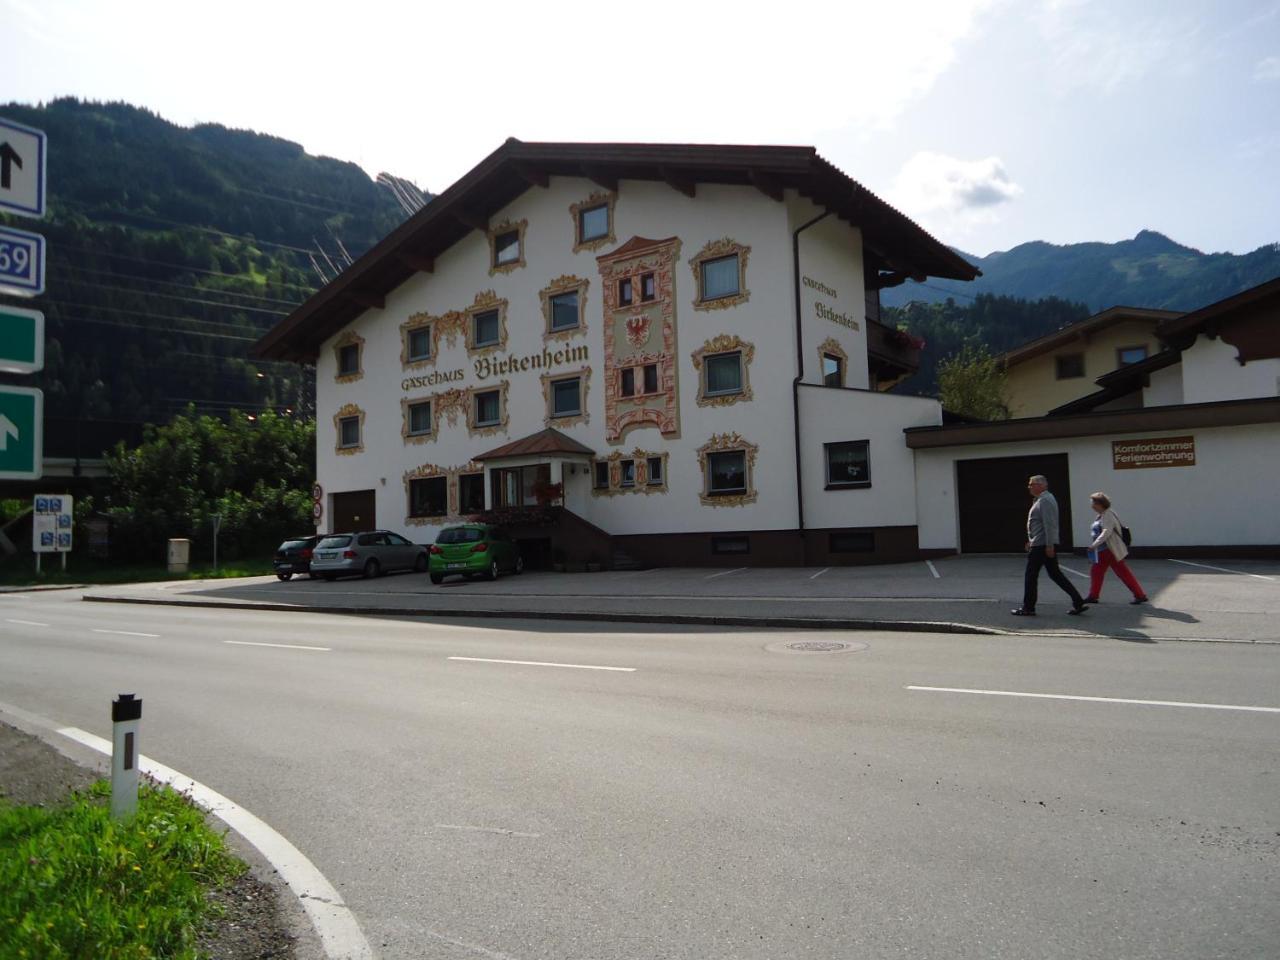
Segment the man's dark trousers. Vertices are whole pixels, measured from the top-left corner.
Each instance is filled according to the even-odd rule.
[[[1038,579],[1041,568],[1045,568],[1053,581],[1071,597],[1074,606],[1079,607],[1084,603],[1081,595],[1061,571],[1056,557],[1046,557],[1046,546],[1040,545],[1031,547],[1028,553],[1025,571],[1023,609],[1030,611],[1035,611],[1038,597]]]

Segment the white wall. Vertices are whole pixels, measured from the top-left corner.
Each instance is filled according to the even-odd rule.
[[[824,383],[818,347],[829,338],[836,340],[848,356],[844,386],[866,389],[869,385],[867,354],[866,307],[861,232],[832,214],[799,234],[801,315],[805,371],[804,382],[818,384]],[[789,227],[793,231],[822,211],[809,202],[796,199],[790,203],[791,220]],[[794,314],[794,292],[792,288],[792,308]]]
[[[553,177],[548,188],[531,188],[490,221],[527,219],[524,268],[490,277],[487,236],[475,231],[436,258],[433,274],[418,274],[387,296],[385,310],[369,310],[348,327],[365,338],[362,380],[335,384],[334,339],[323,345],[317,364],[318,476],[327,493],[375,488],[378,524],[421,542],[435,537],[436,527],[407,526],[403,473],[424,463],[457,468],[475,455],[544,429],[545,404],[537,371],[509,374],[508,431],[495,437],[470,437],[461,421],[455,429],[442,422],[439,437],[424,444],[406,444],[401,435],[401,381],[407,376],[462,368],[463,380],[407,393],[416,400],[448,388],[480,385],[461,336],[452,348],[441,338],[435,367],[406,373],[400,364],[400,324],[417,311],[437,315],[470,307],[477,292],[491,289],[509,301],[507,347],[495,357],[540,353],[545,343],[539,290],[566,273],[588,279],[586,335],[571,338],[565,346],[587,345],[592,376],[586,399],[590,422],[561,429],[603,456],[617,449],[668,452],[668,494],[591,496],[588,476],[568,477],[570,507],[611,533],[792,528],[796,520],[791,388],[795,362],[793,293],[787,207],[752,188],[698,184],[696,198],[690,199],[662,183],[622,181],[616,201],[614,231],[618,246],[637,235],[655,239],[678,236],[682,245],[675,273],[680,437],[664,438],[656,427],[633,428],[617,446],[605,442],[601,282],[595,257],[613,248],[573,254],[574,226],[568,207],[600,189],[586,179]],[[696,451],[714,433],[737,432],[759,447],[755,471],[758,502],[740,507],[704,507],[698,498],[703,484]],[[737,335],[757,348],[749,374],[754,400],[725,407],[699,407],[691,351],[721,333]],[[727,237],[751,247],[746,276],[749,301],[727,309],[702,311],[692,308],[698,289],[688,261],[709,242]],[[364,452],[337,456],[332,415],[348,401],[366,410]],[[849,269],[861,276],[861,259]]]
[[[1182,353],[1183,403],[1196,403],[1280,395],[1280,359],[1255,360],[1241,365],[1236,358],[1238,349],[1220,339],[1213,340],[1201,335],[1192,346]]]
[[[915,476],[914,454],[904,443],[903,429],[941,424],[941,406],[936,400],[859,390],[804,386],[800,391],[801,430],[805,499],[806,528],[916,525]],[[869,439],[870,488],[826,490],[825,443]]]
[[[1280,444],[1275,424],[1205,428],[1003,444],[916,450],[916,493],[921,549],[956,549],[959,543],[954,461],[960,460],[1067,453],[1069,461],[1074,543],[1084,543],[1093,519],[1087,496],[1097,489],[1107,493],[1124,522],[1134,530],[1135,543],[1144,546],[1280,545],[1280,498],[1275,479],[1280,473]],[[1194,435],[1197,460],[1195,466],[1115,470],[1112,465],[1111,440]],[[1010,503],[1009,510],[1025,512],[1025,503]]]
[[[1147,407],[1163,406],[1183,403],[1183,372],[1180,363],[1175,363],[1170,366],[1154,372],[1149,376],[1149,384],[1142,392],[1142,406]]]

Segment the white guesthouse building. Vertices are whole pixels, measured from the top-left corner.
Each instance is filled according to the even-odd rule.
[[[317,365],[317,479],[323,490],[319,531],[388,528],[425,543],[443,526],[481,513],[510,527],[534,564],[562,555],[568,562],[775,565],[882,561],[919,556],[916,466],[903,430],[943,424],[938,402],[882,392],[916,366],[918,345],[879,324],[879,290],[910,277],[974,278],[977,270],[808,148],[784,147],[526,143],[511,139],[269,332],[257,346],[258,355]]]

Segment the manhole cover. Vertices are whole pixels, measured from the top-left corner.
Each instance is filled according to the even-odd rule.
[[[843,641],[806,640],[802,641],[778,642],[767,645],[765,649],[772,652],[808,654],[825,654],[851,652],[857,652],[867,649],[867,644],[861,642]]]

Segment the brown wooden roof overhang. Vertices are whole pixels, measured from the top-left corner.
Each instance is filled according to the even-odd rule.
[[[1037,338],[1005,352],[997,358],[1005,368],[1019,364],[1053,351],[1059,347],[1128,320],[1148,320],[1154,324],[1178,318],[1181,314],[1175,311],[1116,306]]]
[[[435,258],[474,230],[486,230],[491,217],[531,187],[547,185],[551,176],[585,177],[611,190],[623,179],[661,181],[692,197],[699,183],[750,185],[780,201],[786,188],[793,188],[861,230],[865,245],[888,269],[914,277],[932,276],[971,281],[981,272],[905,216],[819,156],[813,147],[586,143],[527,143],[512,138],[397,228],[263,336],[253,347],[253,354],[266,359],[314,361],[322,343],[368,308],[383,306],[386,295],[419,271],[431,272]]]
[[[1120,410],[949,426],[908,428],[904,431],[908,448],[924,449],[1103,435],[1243,425],[1280,422],[1280,396],[1250,399]]]
[[[478,462],[492,460],[544,455],[595,456],[594,451],[576,440],[553,428],[547,428],[536,433],[503,445],[472,458]]]
[[[1280,302],[1280,276],[1279,277],[1170,320],[1161,325],[1158,332],[1162,340],[1180,349],[1188,349],[1202,331],[1215,336],[1223,323],[1232,320],[1237,313],[1265,305],[1270,301]]]

